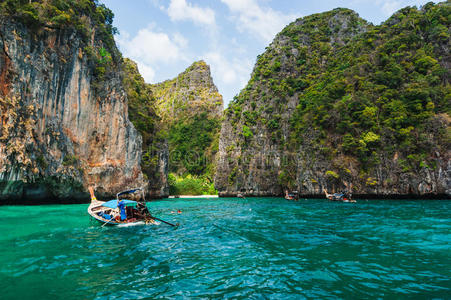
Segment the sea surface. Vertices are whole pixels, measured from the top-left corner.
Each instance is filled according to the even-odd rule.
[[[235,298],[239,299],[370,298],[451,298],[451,201],[444,200],[414,201],[361,200],[356,203],[340,203],[317,199],[302,200],[293,202],[278,198],[233,199],[222,198],[218,199],[176,199],[155,201],[147,204],[154,215],[170,222],[181,224],[177,229],[165,224],[127,227],[103,227],[91,220],[86,211],[87,205],[1,206],[0,239],[0,299],[76,299]],[[170,212],[181,210],[180,214]]]

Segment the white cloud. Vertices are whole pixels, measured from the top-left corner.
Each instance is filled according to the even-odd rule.
[[[227,84],[231,84],[237,81],[237,74],[233,68],[225,58],[224,56],[217,52],[210,52],[205,55],[205,59],[208,64],[212,66],[212,72],[221,75],[216,78]]]
[[[250,71],[252,67],[252,61],[244,58],[235,58],[229,59],[222,53],[218,51],[212,51],[207,53],[202,57],[211,67],[212,76],[219,89],[223,94],[226,106],[233,97],[236,90],[238,90],[244,87],[249,79]]]
[[[202,8],[191,4],[186,2],[186,0],[171,0],[167,12],[169,16],[172,21],[179,21],[188,20],[192,21],[197,24],[202,25],[215,25],[215,13],[212,9],[208,8]]]
[[[126,32],[117,37],[116,38],[118,44],[125,57],[128,57],[137,62],[140,71],[146,82],[154,82],[156,71],[156,67],[162,64],[172,64],[176,62],[185,61],[186,59],[183,51],[189,42],[180,34],[178,33],[173,34],[172,38],[167,34],[156,29],[154,25],[150,25],[146,28],[140,29],[136,35],[137,36],[132,37]]]
[[[153,31],[152,28],[146,28],[138,31],[137,36],[126,42],[121,44],[124,50],[129,56],[141,58],[143,60],[147,63],[152,63],[158,61],[169,61],[179,59],[181,55],[179,47],[166,33]]]
[[[234,19],[237,24],[237,28],[240,32],[247,31],[258,36],[260,38],[267,42],[271,41],[279,31],[290,22],[299,16],[286,15],[280,12],[276,11],[269,7],[261,7],[256,0],[220,0],[225,3],[234,15]]]
[[[149,65],[145,63],[139,62],[138,65],[138,69],[140,73],[146,82],[154,82],[155,78],[155,72],[153,68]]]
[[[173,39],[176,44],[181,48],[186,48],[188,45],[188,41],[183,35],[179,33],[175,33],[173,36]]]
[[[361,5],[366,6],[373,5],[381,11],[384,17],[388,17],[392,15],[397,11],[402,8],[408,6],[415,6],[420,7],[429,1],[423,0],[352,0],[350,3],[353,5]],[[441,1],[439,0],[431,0],[436,3]]]
[[[401,1],[383,1],[381,9],[382,11],[386,16],[390,16],[395,12],[401,8],[405,6]]]

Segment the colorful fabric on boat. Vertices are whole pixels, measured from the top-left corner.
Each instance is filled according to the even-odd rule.
[[[98,215],[108,220],[110,220],[112,218],[111,215],[101,212],[99,212]]]
[[[125,210],[125,205],[124,200],[120,200],[117,205],[120,211],[121,220],[123,221],[124,220],[127,218]]]
[[[111,200],[101,205],[105,207],[111,208],[113,209],[118,207],[118,201],[116,200]],[[124,203],[124,205],[132,204],[136,204],[136,201],[128,200],[122,200],[120,201]]]

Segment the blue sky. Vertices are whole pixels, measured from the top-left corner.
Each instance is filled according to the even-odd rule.
[[[124,56],[132,59],[137,62],[140,71],[147,83],[155,83],[174,78],[195,61],[203,59],[210,65],[213,79],[224,99],[225,107],[249,80],[257,55],[261,54],[279,31],[297,18],[341,7],[353,9],[363,18],[375,24],[379,24],[388,18],[395,11],[406,6],[421,6],[428,2],[415,0],[351,0],[347,1],[331,0],[308,1],[304,0],[134,0],[130,1],[118,0],[100,0],[115,13],[114,25],[119,29],[120,34],[115,37],[117,43]]]

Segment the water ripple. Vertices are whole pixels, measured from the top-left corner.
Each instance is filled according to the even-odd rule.
[[[356,204],[333,203],[320,200],[289,202],[278,198],[254,199],[186,200],[160,201],[149,204],[153,213],[164,219],[182,224],[178,229],[167,226],[101,227],[87,220],[85,205],[61,206],[3,207],[7,217],[0,228],[5,234],[0,237],[2,252],[0,259],[0,285],[5,299],[30,298],[39,295],[44,298],[121,299],[164,298],[247,298],[256,299],[357,298],[391,298],[408,297],[448,298],[451,293],[451,221],[447,212],[451,210],[451,201],[363,201]],[[171,215],[170,211],[181,209],[183,214]],[[24,216],[30,221],[23,225]]]

